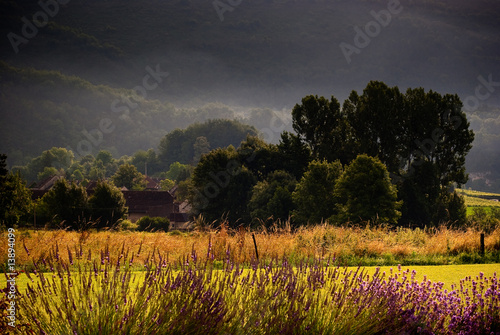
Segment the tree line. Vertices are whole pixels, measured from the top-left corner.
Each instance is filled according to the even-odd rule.
[[[137,151],[133,156],[123,156],[117,159],[107,150],[100,150],[96,156],[87,155],[78,160],[70,149],[56,147],[43,151],[41,155],[34,158],[26,165],[13,167],[11,173],[7,169],[7,155],[1,155],[1,185],[2,211],[0,215],[1,224],[5,226],[22,225],[35,225],[56,228],[60,227],[73,229],[118,227],[122,219],[126,218],[127,209],[120,189],[124,187],[129,190],[145,190],[146,186],[145,174],[160,179],[160,190],[168,190],[190,177],[193,167],[202,155],[210,151],[211,146],[226,146],[239,143],[249,134],[257,134],[255,128],[236,121],[216,119],[194,124],[185,129],[177,129],[165,135],[160,144],[158,153],[153,149]],[[53,176],[60,177],[52,189],[37,201],[32,202],[29,187],[33,187]],[[164,229],[165,223],[153,217],[152,221],[137,222],[140,230],[149,226]],[[85,187],[92,181],[99,181],[90,196]]]
[[[254,128],[243,125],[235,121],[215,120],[170,132],[160,141],[158,153],[152,149],[116,159],[108,151],[100,151],[95,157],[89,155],[76,162],[71,151],[61,148],[51,148],[25,166],[16,168],[18,181],[23,176],[29,180],[39,180],[56,173],[83,186],[86,180],[111,180],[117,188],[144,189],[144,172],[164,179],[162,186],[166,189],[179,184],[179,197],[190,201],[194,215],[202,215],[206,220],[215,221],[225,217],[233,225],[253,225],[272,220],[290,220],[295,226],[326,221],[333,224],[374,222],[401,225],[419,226],[449,222],[463,224],[466,218],[463,199],[453,191],[453,187],[463,185],[467,180],[464,164],[474,137],[457,95],[442,95],[422,88],[410,89],[403,93],[396,87],[373,81],[368,84],[361,94],[353,90],[342,106],[334,96],[329,99],[312,95],[304,97],[292,110],[292,124],[294,132],[283,131],[278,144],[267,143],[257,136]]]
[[[152,149],[136,151],[132,156],[125,155],[115,159],[110,151],[101,150],[94,156],[90,154],[77,159],[72,151],[65,148],[54,147],[44,151],[24,166],[14,166],[12,170],[21,174],[25,178],[31,186],[53,175],[60,175],[69,180],[87,181],[110,178],[118,172],[120,166],[129,164],[135,167],[138,172],[163,179],[180,180],[186,179],[189,175],[190,167],[195,165],[203,154],[208,153],[212,148],[223,147],[230,145],[237,145],[246,138],[247,134],[257,135],[257,131],[254,127],[246,125],[238,121],[217,119],[199,123],[195,123],[184,129],[176,129],[164,135],[158,146],[158,151]],[[126,184],[127,188],[141,189],[140,185]]]
[[[462,109],[462,103],[457,95],[441,94],[421,88],[409,89],[403,93],[396,87],[389,87],[382,82],[371,81],[360,95],[353,90],[343,105],[333,96],[329,99],[312,95],[304,97],[292,110],[294,133],[282,132],[280,144],[268,144],[254,137],[248,137],[237,150],[233,147],[214,150],[203,157],[195,168],[189,186],[189,197],[196,214],[201,214],[210,221],[226,216],[234,225],[255,223],[270,218],[288,220],[297,225],[327,220],[334,224],[372,222],[412,226],[437,225],[444,222],[462,224],[466,221],[464,201],[452,188],[467,182],[464,159],[472,146],[474,134]]]

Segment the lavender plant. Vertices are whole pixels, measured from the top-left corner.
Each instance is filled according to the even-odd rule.
[[[221,269],[216,269],[211,256],[200,262],[195,252],[173,264],[167,265],[166,257],[154,251],[144,264],[144,271],[131,271],[133,256],[123,248],[120,257],[111,260],[107,249],[100,253],[100,259],[72,265],[61,258],[56,258],[35,262],[30,276],[32,283],[20,299],[20,317],[25,320],[32,320],[33,330],[41,334],[311,334],[382,334],[405,333],[440,334],[494,334],[500,332],[500,283],[496,275],[487,279],[482,275],[466,278],[450,291],[445,290],[442,283],[434,283],[425,279],[421,282],[416,281],[414,272],[399,270],[389,274],[378,272],[370,276],[362,269],[353,270],[331,266],[328,260],[303,261],[293,267],[286,258],[264,262],[252,261],[246,264],[234,263],[228,249]],[[50,268],[51,272],[43,273],[42,268]]]

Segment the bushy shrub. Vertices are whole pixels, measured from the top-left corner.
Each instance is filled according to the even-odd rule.
[[[160,217],[153,217],[145,216],[141,218],[136,222],[138,231],[147,231],[151,232],[156,231],[161,231],[168,232],[170,224],[170,222],[168,218]]]
[[[129,220],[123,220],[120,226],[121,230],[129,231],[133,231],[137,230],[138,226],[136,223],[133,223]]]
[[[491,207],[488,212],[484,207],[477,207],[473,209],[473,214],[469,217],[469,221],[472,227],[478,230],[482,231],[487,234],[490,234],[497,229],[500,228],[500,208]]]

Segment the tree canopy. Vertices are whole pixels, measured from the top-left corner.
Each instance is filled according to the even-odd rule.
[[[260,220],[264,221],[268,219],[285,221],[289,219],[291,216],[294,206],[292,198],[292,193],[295,189],[297,181],[296,181],[294,176],[287,172],[282,170],[276,170],[268,175],[268,176],[265,180],[257,182],[252,191],[248,206],[252,220]]]
[[[17,224],[19,224],[21,219],[26,217],[31,210],[32,206],[31,194],[30,190],[26,187],[25,182],[18,173],[14,174],[9,172],[6,167],[6,162],[7,156],[3,154],[0,154],[0,225],[4,225],[8,227],[12,227]]]
[[[126,218],[127,209],[122,192],[115,186],[107,182],[99,181],[92,194],[89,196],[85,188],[74,183],[61,178],[54,184],[53,188],[40,199],[37,205],[38,222],[48,223],[50,228],[66,228],[76,230],[83,230],[91,228],[116,228],[120,225],[120,220]]]
[[[330,219],[336,212],[336,201],[334,195],[336,181],[341,176],[343,169],[340,161],[330,163],[325,160],[321,161],[315,160],[309,164],[308,169],[298,183],[295,190],[292,195],[293,201],[295,208],[293,215],[294,220],[301,224],[314,223],[318,223]]]
[[[54,185],[52,189],[43,196],[40,200],[37,207],[37,211],[39,219],[49,223],[50,227],[54,228],[69,227],[73,229],[78,229],[85,225],[87,221],[89,212],[88,207],[88,196],[86,190],[82,187],[63,179],[59,179]]]
[[[93,192],[88,201],[90,212],[90,218],[98,224],[92,226],[96,228],[111,227],[115,227],[122,219],[126,218],[127,211],[128,211],[123,193],[114,185],[108,182],[100,181],[97,184]]]
[[[398,209],[401,207],[401,201],[397,202],[397,191],[395,185],[392,184],[386,166],[381,163],[379,159],[363,154],[360,155],[347,166],[335,185],[334,195],[336,199],[338,212],[336,215],[336,222],[345,222],[360,223],[364,222],[396,224],[401,214]]]
[[[135,166],[128,164],[124,164],[119,167],[117,171],[113,176],[112,179],[115,185],[120,188],[125,186],[129,190],[141,190],[145,188],[144,175],[137,171],[137,169]]]
[[[386,165],[393,182],[401,189],[400,199],[407,203],[402,207],[405,223],[423,224],[437,209],[438,199],[445,194],[441,191],[453,184],[463,185],[468,178],[465,172],[465,158],[472,146],[474,134],[464,112],[461,100],[457,95],[447,94],[443,95],[433,91],[426,92],[423,88],[409,89],[402,94],[397,87],[389,87],[382,82],[372,81],[367,84],[361,95],[353,90],[340,110],[334,97],[329,100],[322,97],[310,96],[303,99],[301,104],[295,106],[293,112],[293,125],[301,140],[311,148],[314,158],[329,160],[340,159],[346,165],[361,153],[377,158]]]
[[[241,164],[239,154],[234,147],[214,149],[209,154],[202,156],[200,161],[193,172],[189,199],[193,207],[195,215],[201,213],[210,221],[219,219],[223,216],[227,216],[230,221],[234,223],[241,219],[248,221],[249,217],[246,206],[250,198],[250,193],[251,189],[256,182],[255,177],[250,170]]]
[[[382,82],[371,81],[361,93],[353,91],[342,104],[333,96],[329,99],[315,95],[306,96],[292,110],[292,126],[296,133],[282,131],[279,144],[269,144],[256,135],[255,128],[227,120],[212,120],[169,132],[160,142],[158,155],[154,149],[137,151],[133,156],[115,159],[110,151],[100,150],[96,156],[87,155],[75,160],[73,152],[64,148],[51,148],[18,170],[33,181],[56,174],[84,186],[91,179],[100,181],[110,177],[116,186],[136,190],[144,189],[144,177],[139,170],[168,179],[161,187],[166,188],[181,183],[179,194],[190,200],[194,214],[202,214],[211,221],[225,216],[233,223],[239,222],[246,223],[269,217],[284,219],[290,217],[297,224],[327,220],[334,222],[379,219],[392,224],[426,225],[449,221],[464,222],[463,200],[449,190],[451,186],[464,184],[468,177],[465,171],[465,158],[472,146],[474,135],[457,95],[439,93],[418,88],[401,91]],[[369,195],[358,193],[363,188]],[[62,212],[57,212],[59,217],[67,216]],[[389,179],[394,185],[387,185]]]
[[[202,154],[207,154],[210,148],[223,148],[230,145],[237,146],[245,139],[247,135],[257,135],[257,131],[254,127],[243,124],[237,121],[216,119],[214,120],[209,120],[202,124],[198,123],[193,124],[185,129],[176,129],[170,132],[161,139],[159,146],[159,159],[164,168],[175,162],[179,162],[183,164],[190,164],[195,163],[200,159]]]

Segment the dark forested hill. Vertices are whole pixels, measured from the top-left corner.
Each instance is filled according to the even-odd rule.
[[[422,87],[444,93],[458,93],[468,104],[470,116],[482,105],[500,106],[500,38],[500,2],[493,0],[400,0],[263,0],[241,1],[213,0],[41,0],[0,0],[0,61],[2,59],[0,83],[1,149],[19,160],[26,154],[33,156],[54,145],[74,148],[86,138],[82,131],[98,129],[102,119],[110,119],[115,130],[104,135],[100,146],[119,154],[128,154],[139,148],[155,147],[164,133],[207,117],[199,107],[214,102],[226,104],[238,112],[246,113],[255,107],[290,110],[306,94],[335,95],[341,102],[352,89],[361,90],[369,80],[379,80],[401,88]],[[139,103],[133,108],[123,99],[135,95]],[[476,88],[485,82],[490,82],[489,87]],[[126,105],[131,113],[122,115]],[[224,115],[225,106],[218,111]]]
[[[131,155],[140,149],[158,148],[161,138],[175,129],[212,119],[236,119],[257,126],[261,133],[270,125],[273,118],[277,113],[267,109],[254,109],[246,110],[243,115],[222,104],[211,103],[195,108],[176,108],[171,104],[141,96],[140,90],[119,89],[104,85],[95,85],[76,76],[69,76],[57,71],[37,70],[30,68],[17,68],[0,61],[0,152],[8,153],[10,165],[25,164],[45,150],[55,147],[64,147],[72,150],[77,157],[96,153],[102,149],[108,150],[116,156]],[[219,143],[232,143],[237,146],[240,142],[224,139],[231,134],[225,134],[220,126],[216,133],[199,131],[197,135],[209,138],[213,148],[218,147]],[[255,135],[255,129],[237,124],[248,131],[249,135]],[[264,134],[268,140],[277,140],[280,134],[274,134],[274,138],[270,138],[268,134]]]
[[[203,0],[160,1],[156,0],[72,0],[58,6],[58,10],[38,32],[24,44],[19,44],[17,54],[6,36],[10,32],[22,36],[24,22],[22,16],[32,22],[33,16],[43,10],[36,0],[19,2],[2,0],[0,15],[2,41],[1,58],[13,64],[62,71],[66,74],[76,75],[97,84],[131,88],[141,83],[145,66],[162,65],[163,70],[170,73],[169,81],[151,94],[169,98],[173,102],[199,99],[234,104],[276,106],[292,105],[305,94],[314,93],[344,97],[352,89],[361,89],[370,80],[375,79],[403,87],[422,87],[464,95],[473,94],[478,75],[498,75],[500,67],[500,2],[493,0],[400,1],[390,0],[338,0],[334,1],[304,0],[207,1]],[[359,52],[351,55],[349,64],[341,47],[342,42],[357,48]],[[368,26],[368,39],[356,38],[356,26],[365,32]]]
[[[173,129],[172,125],[185,126],[184,122],[177,117],[173,106],[156,101],[144,99],[124,89],[117,89],[102,85],[95,85],[78,77],[64,75],[58,72],[15,68],[0,62],[0,113],[2,121],[0,125],[1,150],[9,154],[11,161],[18,162],[27,156],[33,156],[53,146],[67,147],[80,154],[95,153],[100,149],[108,149],[117,154],[130,154],[139,149],[155,147],[163,135],[168,131]],[[122,101],[130,95],[131,108]]]

